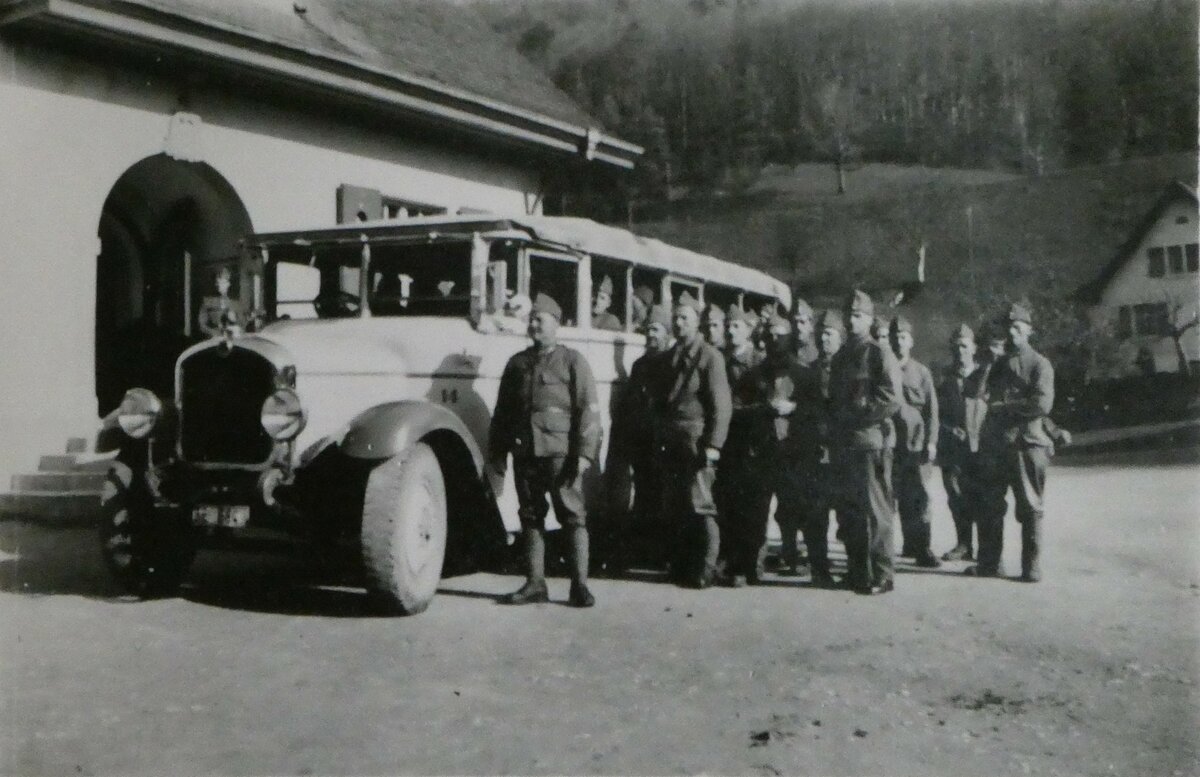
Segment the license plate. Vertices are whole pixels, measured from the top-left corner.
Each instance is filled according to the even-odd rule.
[[[203,505],[195,508],[193,512],[193,524],[200,526],[216,526],[232,528],[241,528],[247,525],[250,515],[250,507],[243,505]]]

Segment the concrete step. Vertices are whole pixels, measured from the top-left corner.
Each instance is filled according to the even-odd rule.
[[[46,525],[87,525],[97,523],[100,515],[100,497],[98,492],[89,490],[60,492],[40,491],[27,491],[0,495],[0,520],[30,520]]]
[[[48,492],[91,491],[99,492],[105,482],[106,472],[100,471],[77,470],[62,472],[43,472],[35,474],[13,475],[11,482],[11,491],[16,492],[43,491]]]
[[[114,458],[112,454],[88,454],[84,455],[70,454],[42,455],[39,460],[38,471],[46,473],[81,472],[106,472]]]
[[[90,445],[87,438],[73,437],[68,440],[66,445],[65,452],[69,454],[73,454],[86,453],[90,451]]]

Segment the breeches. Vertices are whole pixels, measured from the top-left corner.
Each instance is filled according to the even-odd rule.
[[[570,481],[564,481],[563,472],[566,461],[565,457],[539,457],[535,458],[522,458],[514,460],[514,477],[519,505],[518,512],[522,527],[544,529],[549,503],[553,505],[558,522],[565,527],[586,527],[586,515],[580,474],[576,474]]]
[[[879,585],[890,580],[893,575],[892,521],[893,509],[891,481],[892,450],[846,450],[841,452],[837,466],[837,486],[841,496],[841,513],[839,517],[843,522],[847,557],[847,574],[853,586]]]

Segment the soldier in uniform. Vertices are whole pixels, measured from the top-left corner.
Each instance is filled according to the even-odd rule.
[[[710,304],[704,310],[701,321],[703,337],[706,342],[721,352],[726,348],[725,333],[726,318],[725,311],[716,304]]]
[[[893,484],[896,495],[902,536],[902,556],[912,558],[919,567],[938,568],[941,564],[931,550],[930,498],[928,484],[936,454],[939,428],[938,402],[932,374],[926,366],[910,356],[914,344],[912,324],[902,316],[896,316],[889,325],[890,346],[897,359],[901,371],[902,393],[900,408],[893,420],[896,428],[896,444],[893,468]]]
[[[232,281],[232,269],[227,265],[222,265],[217,270],[215,275],[216,297],[204,297],[198,316],[198,327],[203,334],[209,337],[220,337],[227,327],[244,327],[247,318],[240,302],[230,297]]]
[[[890,350],[877,344],[870,334],[874,308],[871,296],[857,289],[847,298],[845,306],[850,332],[848,341],[833,358],[830,377],[831,431],[838,475],[840,518],[844,523],[847,558],[847,586],[861,594],[876,594],[893,590],[892,506],[891,479],[892,450],[885,445],[894,434],[889,432],[892,418],[899,408],[901,392],[899,368]]]
[[[950,337],[951,365],[944,371],[938,384],[939,432],[937,456],[949,508],[955,525],[956,545],[941,557],[945,561],[974,560],[973,534],[975,507],[974,484],[978,477],[979,432],[986,406],[978,397],[985,368],[976,363],[976,345],[974,333],[967,324],[959,324]]]
[[[988,407],[981,435],[981,468],[979,488],[979,549],[976,565],[967,569],[966,573],[977,576],[1000,576],[1007,491],[1011,488],[1014,496],[1016,517],[1022,529],[1021,580],[1035,583],[1041,579],[1040,558],[1045,480],[1053,443],[1046,422],[1054,401],[1054,374],[1051,362],[1028,343],[1033,330],[1031,313],[1025,305],[1013,304],[1008,311],[1008,352],[990,368],[985,388]]]
[[[721,354],[701,337],[699,331],[701,306],[685,291],[673,310],[672,325],[676,343],[664,357],[655,394],[657,448],[660,452],[663,469],[663,512],[677,527],[679,540],[675,548],[672,577],[679,582],[699,588],[706,588],[711,584],[716,567],[720,541],[713,492],[716,466],[727,434],[731,412],[731,397]]]
[[[732,411],[728,434],[722,450],[722,460],[717,470],[716,493],[721,535],[721,555],[726,567],[728,584],[739,587],[758,580],[757,556],[763,537],[757,537],[758,510],[756,504],[763,489],[757,434],[760,425],[757,413],[755,385],[752,372],[763,358],[751,339],[758,322],[754,313],[745,311],[737,305],[731,305],[725,317],[726,329],[725,370],[730,390]],[[747,557],[747,543],[752,543]]]
[[[806,514],[803,532],[809,557],[813,584],[820,586],[833,586],[828,555],[828,530],[831,510],[838,510],[839,526],[841,522],[837,485],[833,465],[829,418],[831,369],[833,360],[843,345],[845,333],[841,315],[836,311],[823,312],[818,323],[818,358],[809,368],[811,397],[807,428],[801,432],[801,440],[807,439],[807,455],[802,461],[809,470],[804,479]],[[839,540],[845,534],[839,530]]]
[[[794,350],[797,362],[802,366],[809,366],[818,359],[818,346],[815,342],[814,319],[814,312],[808,302],[801,298],[796,298],[791,314],[791,319],[794,342]]]
[[[670,311],[664,305],[655,305],[648,312],[645,352],[632,364],[625,390],[620,418],[614,417],[614,422],[622,432],[620,438],[627,447],[627,459],[632,467],[634,488],[633,516],[634,520],[633,534],[657,556],[670,544],[660,512],[662,504],[662,472],[654,434],[653,394],[658,366],[672,346]],[[655,560],[666,562],[665,556]]]
[[[489,436],[489,461],[495,472],[503,474],[508,454],[512,453],[527,567],[527,581],[520,589],[501,599],[506,604],[525,604],[549,600],[544,571],[544,536],[548,496],[559,522],[569,534],[572,553],[572,581],[568,602],[575,607],[591,607],[595,601],[587,586],[588,560],[588,537],[581,479],[587,468],[598,459],[601,437],[596,389],[591,370],[581,353],[557,343],[557,332],[562,313],[561,307],[545,294],[537,294],[531,313],[528,333],[535,344],[511,357],[502,376]]]
[[[622,326],[619,318],[610,311],[613,295],[613,282],[609,276],[604,276],[601,281],[594,297],[592,315],[592,328],[597,329],[615,331],[622,331]]]

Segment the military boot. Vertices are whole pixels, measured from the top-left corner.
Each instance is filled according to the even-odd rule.
[[[572,550],[572,581],[569,594],[568,602],[571,606],[585,608],[594,606],[595,598],[588,589],[587,582],[589,555],[589,538],[587,529],[582,527],[570,528],[570,534]]]
[[[518,605],[549,602],[549,598],[544,571],[544,539],[541,531],[534,528],[526,528],[523,533],[526,557],[527,581],[521,588],[500,598],[501,604]]]
[[[1022,530],[1022,569],[1021,580],[1027,582],[1037,582],[1041,580],[1040,563],[1040,548],[1042,516],[1038,514],[1026,516],[1021,526]]]

